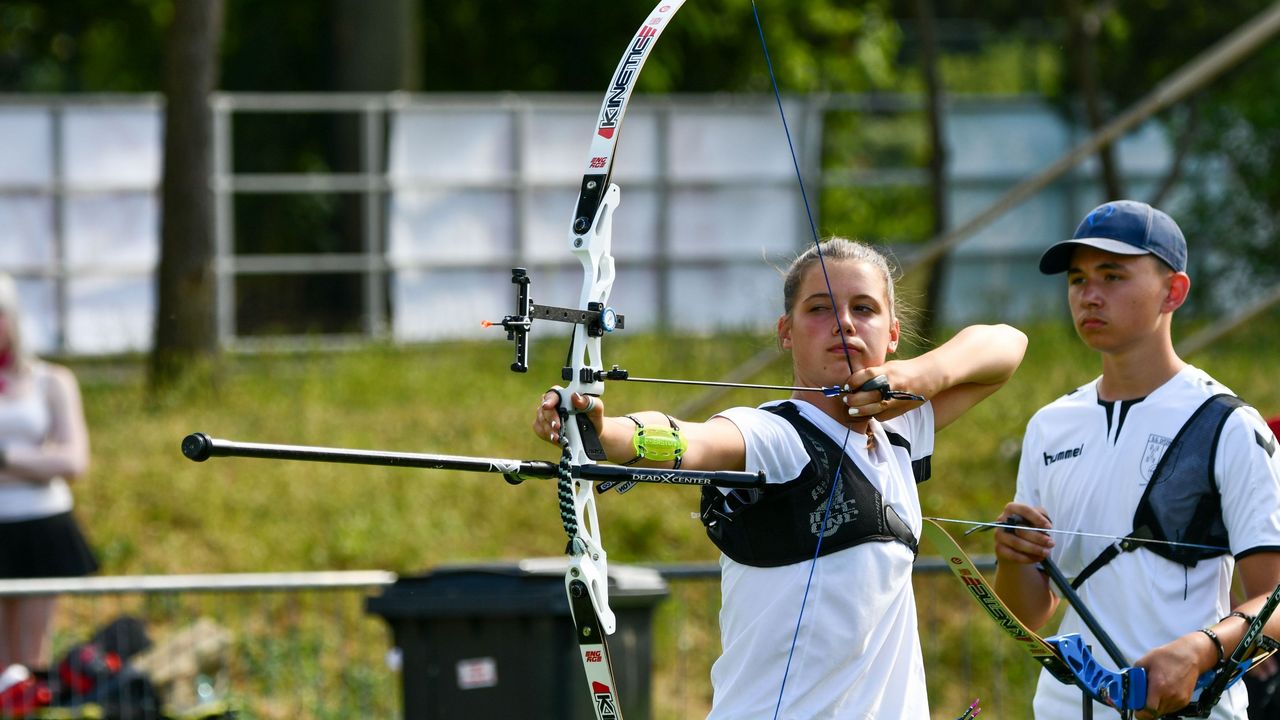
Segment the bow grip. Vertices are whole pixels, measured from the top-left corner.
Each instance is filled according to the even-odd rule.
[[[1135,667],[1127,668],[1118,672],[1107,669],[1097,662],[1079,634],[1069,633],[1048,638],[1044,641],[1056,650],[1075,676],[1078,685],[1098,701],[1119,710],[1139,710],[1145,707],[1147,692],[1146,672],[1143,668]]]
[[[597,431],[589,416],[583,413],[575,414],[575,420],[582,443],[584,454],[590,459],[598,462],[608,460]]]
[[[1230,677],[1216,697],[1205,697],[1205,693],[1217,677],[1217,671],[1212,670],[1202,673],[1197,680],[1192,696],[1192,701],[1187,707],[1166,716],[1172,718],[1195,717],[1207,717],[1210,711],[1224,692],[1242,678],[1255,664],[1253,658],[1243,662]]]
[[[570,415],[577,430],[583,453],[589,459],[597,462],[608,460],[598,433],[588,414],[577,412],[572,406],[572,392],[566,389],[558,389],[554,388],[550,390],[555,393],[559,399],[559,404],[562,422],[567,422]]]

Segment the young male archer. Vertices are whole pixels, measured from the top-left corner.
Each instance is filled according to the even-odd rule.
[[[1030,420],[1024,439],[1015,499],[1005,507],[1001,520],[1018,514],[1029,526],[1139,539],[1127,542],[1089,536],[1017,531],[996,533],[996,590],[1023,622],[1036,629],[1048,620],[1060,602],[1035,564],[1050,556],[1073,582],[1082,599],[1126,658],[1149,673],[1146,706],[1136,717],[1148,720],[1186,707],[1198,677],[1230,654],[1265,598],[1280,582],[1280,458],[1275,437],[1259,414],[1205,372],[1182,361],[1173,349],[1171,318],[1188,297],[1187,246],[1181,230],[1170,216],[1144,203],[1124,200],[1105,203],[1090,212],[1070,239],[1049,247],[1038,267],[1045,274],[1066,273],[1069,307],[1081,341],[1101,355],[1102,375],[1045,406]],[[1080,717],[1080,691],[1042,673],[1033,704],[1036,720],[1073,720]],[[1210,717],[1222,720],[1246,720],[1247,697],[1242,683],[1226,692]],[[1068,609],[1057,632],[1078,632],[1096,648],[1101,647],[1073,609]],[[1249,599],[1232,611],[1228,593],[1236,572]],[[1280,617],[1271,618],[1266,635],[1280,638]]]

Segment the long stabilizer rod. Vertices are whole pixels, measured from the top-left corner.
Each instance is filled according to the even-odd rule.
[[[512,479],[557,477],[557,464],[553,462],[435,454],[394,452],[325,447],[239,442],[215,438],[202,433],[193,433],[182,439],[182,452],[189,459],[200,462],[212,457],[242,457],[281,460],[289,460],[464,471],[502,474]],[[639,482],[735,488],[763,488],[765,481],[763,473],[724,471],[673,470],[602,465],[583,465],[573,468],[573,476],[590,481]]]

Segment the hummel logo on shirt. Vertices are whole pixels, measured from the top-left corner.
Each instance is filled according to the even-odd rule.
[[[1059,461],[1078,457],[1082,454],[1083,444],[1074,448],[1060,451],[1055,454],[1051,454],[1047,452],[1043,453],[1045,467]]]

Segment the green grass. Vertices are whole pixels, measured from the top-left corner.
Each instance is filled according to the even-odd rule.
[[[215,387],[187,386],[155,401],[144,394],[140,365],[73,362],[81,380],[93,444],[92,471],[75,486],[80,515],[103,561],[103,574],[251,572],[378,568],[412,575],[442,563],[559,555],[565,546],[552,482],[535,480],[513,487],[493,475],[228,458],[192,463],[179,453],[180,439],[194,430],[233,440],[552,460],[556,453],[528,431],[540,392],[555,381],[563,351],[559,341],[534,344],[534,366],[527,376],[507,372],[512,349],[504,343],[456,343],[408,348],[377,347],[342,353],[309,353],[231,358]],[[932,480],[920,488],[926,515],[992,519],[1012,495],[1022,428],[1035,409],[1096,375],[1101,366],[1065,327],[1032,328],[1028,359],[1007,387],[939,436]],[[605,546],[614,562],[712,561],[717,554],[690,513],[696,508],[696,492],[676,488],[639,487],[627,495],[601,498],[600,517]],[[706,666],[716,653],[716,591],[684,590],[660,608],[656,641],[664,657],[680,657],[686,668],[660,668],[655,679],[655,717],[694,716],[707,698]],[[611,337],[606,357],[640,375],[716,379],[772,340],[746,334],[706,338]],[[1274,364],[1258,361],[1280,338],[1274,315],[1192,360],[1271,416],[1280,411],[1280,389]],[[950,668],[967,656],[980,664],[1008,650],[983,627],[976,638],[931,626],[925,629],[926,656]],[[614,383],[606,397],[611,412],[676,406],[689,396],[686,389]],[[961,680],[937,673],[930,676],[937,717],[964,706],[974,693]],[[1003,665],[1025,690],[1035,668],[1013,656]],[[723,403],[759,403],[772,396],[738,392]],[[789,381],[786,368],[778,368],[757,381]],[[675,687],[692,697],[673,710]],[[992,716],[1017,717],[1022,710],[1010,709]],[[971,551],[990,552],[980,541]]]

